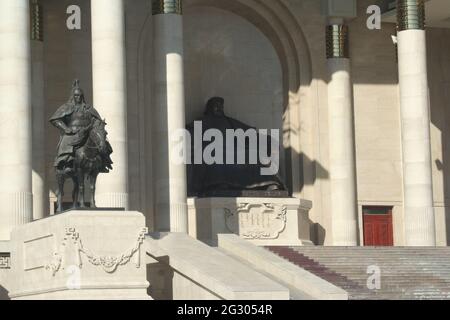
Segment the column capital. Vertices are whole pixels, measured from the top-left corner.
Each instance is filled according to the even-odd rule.
[[[397,0],[397,25],[398,31],[411,30],[425,30],[425,6],[423,0]]]
[[[331,24],[326,27],[326,51],[327,59],[338,58],[349,58],[348,26],[343,24]]]
[[[176,14],[181,15],[182,13],[182,0],[152,0],[152,13],[153,15],[166,14]]]

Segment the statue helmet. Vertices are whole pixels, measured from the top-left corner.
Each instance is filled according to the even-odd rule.
[[[72,86],[71,95],[71,100],[73,100],[73,98],[76,92],[79,92],[81,94],[83,101],[84,99],[84,93],[80,86],[80,81],[77,79],[75,79]]]

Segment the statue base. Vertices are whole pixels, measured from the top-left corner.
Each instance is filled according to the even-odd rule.
[[[189,234],[193,237],[208,244],[215,246],[218,241],[218,234],[234,234],[259,246],[295,246],[312,245],[310,238],[310,228],[311,224],[308,215],[312,205],[311,201],[292,198],[226,198],[188,198],[189,230]]]
[[[147,232],[144,215],[137,212],[101,211],[71,211],[14,228],[11,235],[12,262],[11,276],[16,279],[10,289],[10,298],[15,299],[120,299],[150,299],[147,293],[147,289],[145,252],[143,244]]]

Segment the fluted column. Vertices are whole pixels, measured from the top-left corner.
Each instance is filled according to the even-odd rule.
[[[353,95],[348,44],[348,28],[341,19],[330,21],[326,31],[327,51],[327,63],[329,76],[328,91],[329,135],[329,158],[330,162],[329,166],[331,198],[332,245],[337,246],[358,246],[357,197],[355,148],[354,125]]]
[[[125,23],[124,0],[92,0],[91,5],[92,45],[92,64],[94,105],[102,117],[106,119],[109,140],[114,150],[112,157],[114,169],[108,174],[100,174],[97,183],[97,203],[98,207],[122,208],[129,209],[128,188],[128,157],[127,134],[127,110],[125,48]]]
[[[399,75],[402,132],[403,172],[404,214],[406,245],[411,246],[436,246],[436,240],[435,221],[433,203],[430,127],[430,118],[428,92],[427,63],[425,25],[425,9],[423,0],[399,0],[397,4],[398,16],[398,53]]]
[[[33,219],[37,220],[49,215],[49,193],[46,176],[46,143],[45,145],[47,123],[45,110],[44,87],[44,65],[43,20],[43,8],[37,0],[31,1],[31,37],[32,69],[32,134],[33,132],[32,163],[33,168],[32,175],[33,205]]]
[[[31,174],[32,170],[31,159],[32,146],[31,131],[31,74],[30,41],[30,12],[29,0],[0,0],[0,148],[1,152],[0,157],[0,240],[6,240],[10,238],[10,231],[15,226],[30,222],[32,218],[32,181]]]
[[[179,129],[185,128],[184,72],[183,67],[183,36],[181,0],[153,0],[153,23],[154,83],[153,98],[154,117],[153,134],[155,149],[153,150],[156,205],[156,224],[158,231],[187,232],[187,188],[186,169],[185,165],[174,164],[171,160],[171,143],[170,138],[172,133]]]

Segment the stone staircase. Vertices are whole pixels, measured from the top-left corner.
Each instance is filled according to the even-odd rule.
[[[347,291],[352,300],[450,300],[450,248],[422,248],[382,247],[306,247],[268,247],[267,249],[299,266]],[[378,267],[381,272],[381,289],[369,290],[367,284],[369,277],[374,274],[368,272],[370,267]]]

